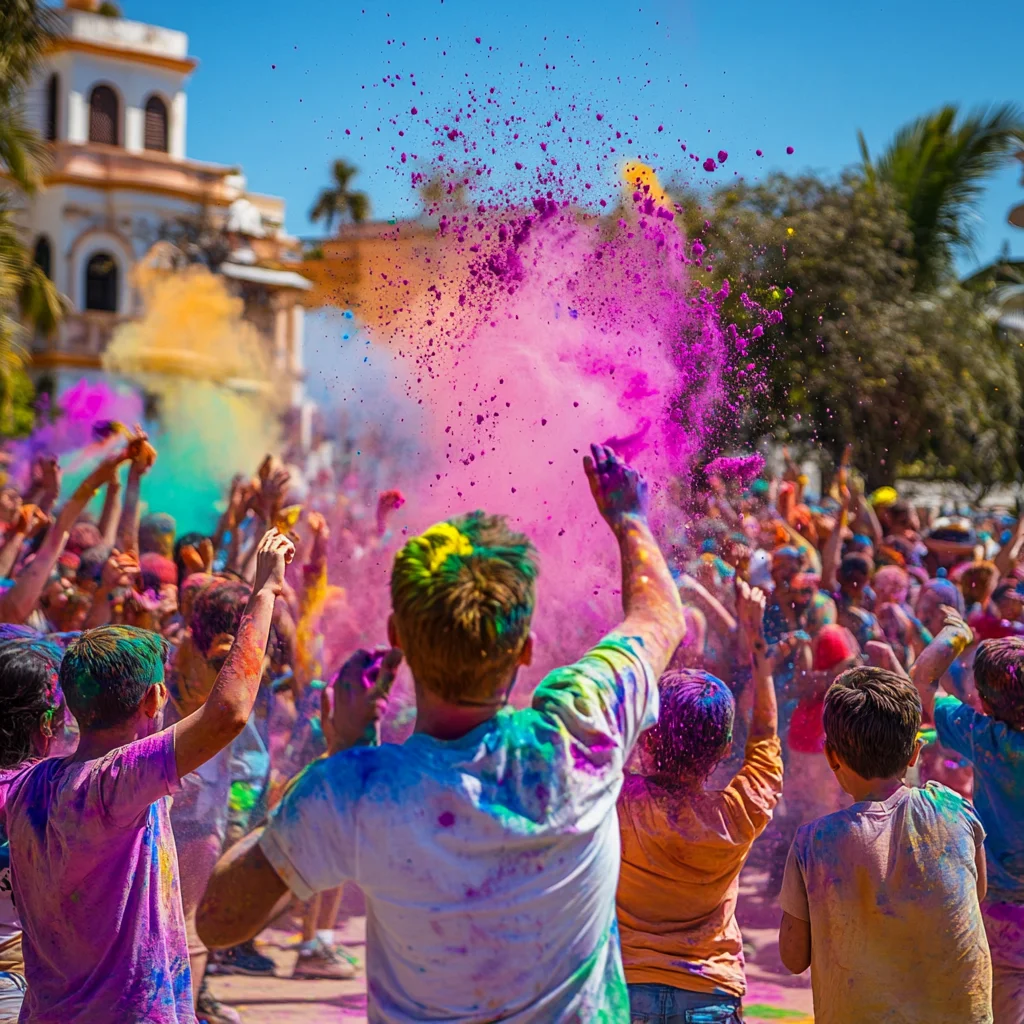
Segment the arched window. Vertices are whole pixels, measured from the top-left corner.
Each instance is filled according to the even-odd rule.
[[[158,96],[154,95],[149,97],[145,105],[144,144],[144,149],[164,152],[168,152],[168,117],[166,103]]]
[[[116,262],[109,253],[101,252],[91,256],[86,266],[85,275],[85,309],[90,310],[116,312],[118,307],[118,270]]]
[[[48,79],[46,90],[46,107],[44,129],[45,138],[49,141],[56,141],[58,134],[59,76],[55,73]]]
[[[90,97],[89,142],[113,145],[120,145],[119,120],[119,102],[116,94],[109,86],[99,85],[92,90]]]
[[[34,250],[34,262],[43,272],[47,278],[52,278],[52,253],[51,244],[48,238],[44,235],[40,235],[36,242]]]

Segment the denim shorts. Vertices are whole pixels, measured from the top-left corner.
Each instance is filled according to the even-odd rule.
[[[7,972],[0,972],[0,1024],[17,1024],[26,989],[25,978],[18,974]]]
[[[694,992],[661,984],[636,984],[628,986],[631,1024],[741,1024],[741,1000],[737,997]]]

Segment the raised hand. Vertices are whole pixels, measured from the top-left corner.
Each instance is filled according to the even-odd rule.
[[[752,588],[742,579],[736,578],[736,601],[738,625],[741,637],[750,651],[763,654],[766,649],[763,627],[766,604],[766,595],[758,588]]]
[[[649,499],[647,482],[638,471],[629,466],[609,447],[591,444],[591,455],[584,458],[584,468],[596,506],[603,517],[614,530],[625,518],[633,516],[646,520]]]
[[[973,642],[974,636],[970,627],[958,611],[951,606],[943,605],[942,610],[945,617],[940,636],[945,636],[946,642],[956,649],[958,655]]]
[[[333,692],[325,687],[321,697],[321,723],[330,753],[334,753],[358,745],[372,745],[378,742],[379,721],[387,707],[389,694],[402,658],[402,652],[395,648],[378,647],[371,651],[359,649],[343,664],[334,684]]]
[[[103,566],[100,584],[102,589],[108,592],[123,587],[132,587],[140,572],[138,559],[132,553],[121,553],[114,549]]]
[[[35,504],[24,504],[19,509],[16,517],[12,526],[12,532],[24,535],[26,537],[32,537],[45,525],[51,521],[51,517]]]
[[[285,567],[294,558],[295,552],[294,544],[276,529],[271,529],[262,538],[257,549],[256,566],[253,588],[253,597],[265,588],[275,595],[280,595],[284,587]]]
[[[152,467],[156,460],[157,454],[156,450],[148,439],[148,434],[142,429],[141,425],[135,424],[134,433],[128,443],[127,450],[127,456],[131,459],[133,471],[139,475],[146,473]]]

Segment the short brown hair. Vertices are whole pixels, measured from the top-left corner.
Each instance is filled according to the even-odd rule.
[[[477,512],[435,525],[406,543],[395,558],[391,579],[392,605],[404,655],[417,682],[443,699],[453,703],[480,703],[492,700],[511,677],[528,637],[534,604],[537,568],[533,546],[525,536],[510,530],[504,518]]]
[[[921,719],[921,703],[916,689],[909,681],[893,672],[874,667],[865,666],[848,669],[834,681],[825,695],[823,721],[827,746],[862,778],[890,778],[903,775],[912,755]]]
[[[1014,636],[986,640],[980,643],[975,654],[973,668],[975,683],[979,694],[985,701],[995,718],[1017,729],[1024,728],[1024,638]]]

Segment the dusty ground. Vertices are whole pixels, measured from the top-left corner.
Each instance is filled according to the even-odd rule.
[[[348,982],[314,981],[292,981],[289,976],[296,956],[293,947],[298,940],[298,934],[272,928],[261,936],[260,947],[277,961],[279,977],[272,979],[233,977],[214,979],[214,989],[221,1000],[236,1007],[247,1024],[355,1024],[367,1021],[364,977]],[[778,960],[777,944],[778,908],[774,902],[767,904],[758,896],[765,874],[750,866],[741,878],[740,920],[747,945],[748,996],[746,1002],[746,1021],[780,1021],[786,1024],[809,1024],[813,1021],[809,976],[791,977]],[[341,938],[360,959],[364,952],[365,918],[351,917]]]

